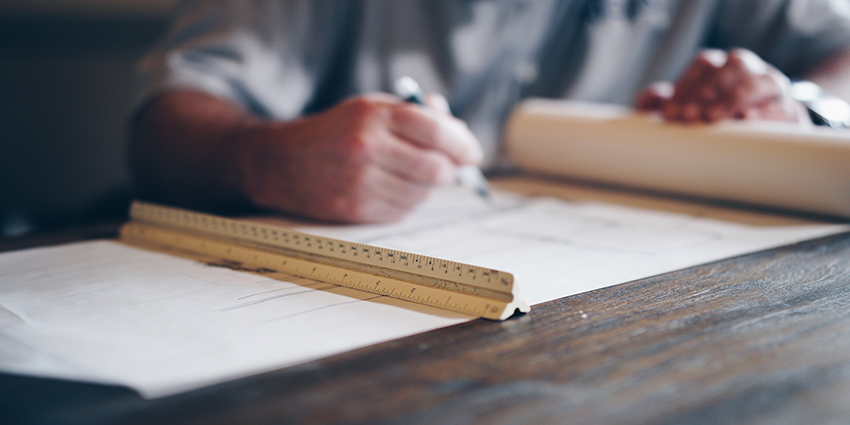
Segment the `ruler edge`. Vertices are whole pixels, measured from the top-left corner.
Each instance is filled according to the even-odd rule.
[[[421,254],[417,254],[390,248],[383,248],[368,244],[315,235],[284,227],[258,222],[229,218],[201,212],[143,201],[136,200],[131,204],[130,213],[131,220],[140,221],[189,233],[196,231],[202,234],[215,233],[197,229],[185,228],[154,220],[149,220],[145,217],[138,217],[141,208],[147,208],[197,216],[203,218],[228,221],[238,225],[250,226],[288,232],[302,237],[317,238],[328,242],[352,244],[382,250],[388,250],[403,254],[415,255],[427,259],[431,259],[444,262],[452,266],[472,267],[479,270],[498,273],[498,277],[504,276],[507,280],[505,289],[488,287],[473,283],[464,282],[464,284],[503,293],[517,298],[515,287],[515,280],[512,273],[494,269]],[[394,267],[390,264],[383,264],[382,267],[427,277],[448,280],[452,280],[423,273],[419,273],[398,267]],[[275,246],[286,249],[299,250],[310,253],[308,250],[259,241],[253,241],[245,237],[246,241],[264,245]],[[354,262],[360,261],[323,254],[315,254],[332,258],[336,258]],[[240,238],[222,234],[222,236],[238,239]]]
[[[518,312],[527,314],[530,310],[530,306],[519,295],[513,274],[508,272],[445,259],[388,248],[383,248],[368,244],[315,235],[280,226],[258,222],[229,218],[182,208],[163,205],[145,201],[134,200],[131,204],[130,211],[130,221],[122,226],[120,236],[123,240],[124,229],[128,224],[141,223],[170,230],[192,236],[216,240],[209,237],[216,234],[196,229],[190,231],[191,227],[183,228],[138,217],[140,208],[150,208],[233,222],[240,225],[248,225],[281,230],[303,236],[322,239],[328,242],[339,243],[349,243],[379,249],[385,249],[404,254],[416,255],[424,258],[442,261],[452,265],[467,267],[495,272],[510,279],[507,285],[510,291],[498,290],[478,285],[463,283],[475,287],[502,293],[511,297],[509,301],[494,300],[495,302],[504,303],[505,307],[497,319],[490,317],[478,316],[490,320],[504,320],[512,316]],[[252,249],[260,249],[253,244],[272,246],[276,245],[246,239],[245,242],[252,242],[252,244],[240,246]],[[425,277],[433,277],[428,275],[409,271],[405,269],[391,267],[384,265],[383,267]],[[280,248],[297,250],[298,249],[280,246]],[[479,298],[492,300],[492,298],[477,296]],[[408,282],[415,285],[420,285],[414,282]],[[443,290],[447,292],[455,292],[450,290]],[[463,295],[474,296],[470,294]],[[449,311],[455,310],[445,309]]]
[[[266,255],[281,257],[293,261],[346,271],[377,278],[381,281],[389,280],[422,288],[422,284],[348,269],[335,265],[315,262],[308,259],[295,258],[277,252],[267,251],[255,246],[238,245],[225,240],[208,238],[202,235],[187,233],[174,229],[141,222],[131,221],[123,225],[120,230],[119,241],[130,246],[198,261],[205,261],[198,258],[208,257],[218,259],[217,255],[170,242],[163,241],[158,238],[149,238],[144,233],[152,232],[213,245],[233,246],[241,250],[257,252]],[[404,302],[459,314],[472,318],[482,318],[486,320],[502,321],[512,316],[517,310],[526,314],[530,309],[524,301],[516,299],[503,301],[471,294],[461,293],[441,288],[424,286],[425,289],[449,295],[449,297],[459,297],[494,303],[494,307],[502,305],[501,309],[489,311],[485,309],[483,314],[414,301],[401,297],[364,289],[343,283],[318,280],[314,277],[280,270],[269,270],[274,272],[290,276],[309,279],[374,295],[378,295]],[[251,266],[262,266],[259,264],[239,261],[240,264]]]

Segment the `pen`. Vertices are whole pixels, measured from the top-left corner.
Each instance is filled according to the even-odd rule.
[[[483,198],[489,198],[489,185],[480,168],[476,166],[464,166],[458,168],[457,179],[458,185],[470,189]],[[411,77],[406,76],[396,80],[394,89],[397,95],[407,102],[414,103],[419,105],[426,106],[424,93],[418,83]]]

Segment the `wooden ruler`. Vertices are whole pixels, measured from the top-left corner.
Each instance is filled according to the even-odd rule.
[[[504,320],[518,311],[529,312],[529,306],[517,297],[513,275],[505,272],[407,252],[312,235],[281,227],[243,220],[238,220],[137,201],[131,207],[131,221],[121,229],[121,239],[127,243],[155,249],[175,250],[213,258],[244,268],[272,273],[280,273],[307,278],[476,317],[498,320]]]

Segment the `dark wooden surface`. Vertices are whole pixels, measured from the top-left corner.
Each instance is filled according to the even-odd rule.
[[[0,423],[115,423],[200,424],[237,423],[568,424],[805,424],[850,423],[850,233],[705,265],[536,305],[530,314],[503,322],[475,321],[374,346],[302,365],[149,402],[122,388],[4,375],[0,375]]]

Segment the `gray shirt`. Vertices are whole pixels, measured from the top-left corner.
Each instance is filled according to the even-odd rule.
[[[204,0],[184,2],[178,9],[178,17],[162,44],[142,62],[144,100],[176,87],[198,89],[226,98],[261,116],[285,120],[322,110],[351,95],[373,91],[391,91],[394,80],[411,75],[426,90],[446,94],[454,114],[465,120],[484,145],[486,166],[498,163],[500,128],[512,106],[525,96],[561,97],[628,104],[645,84],[661,80],[675,80],[702,47],[748,47],[792,77],[850,45],[850,1],[844,0],[461,0],[350,0],[292,0],[286,1]]]

